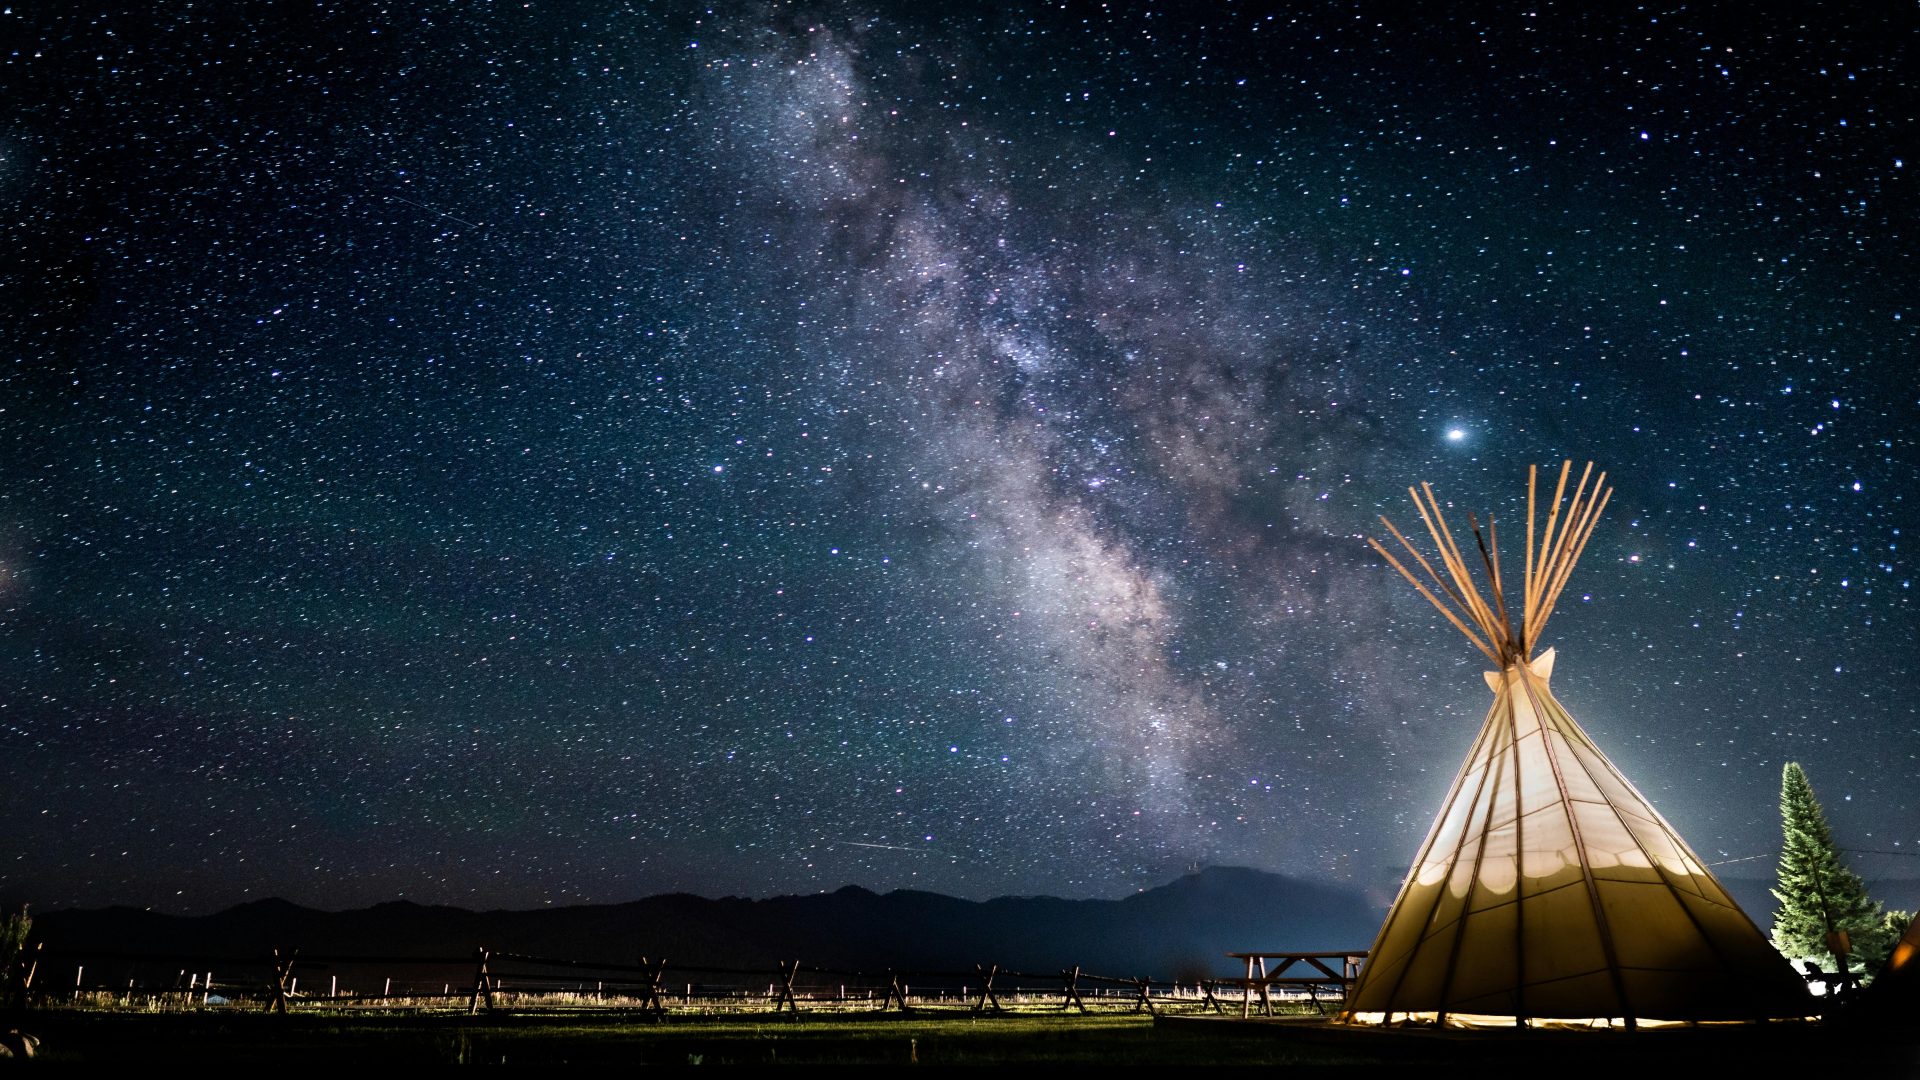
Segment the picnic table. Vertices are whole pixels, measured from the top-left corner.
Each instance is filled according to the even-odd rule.
[[[1262,1015],[1274,1015],[1271,992],[1274,987],[1303,989],[1320,1008],[1319,991],[1337,992],[1343,999],[1355,980],[1368,953],[1361,950],[1326,952],[1229,952],[1228,956],[1245,961],[1245,977],[1239,980],[1243,989],[1242,1018],[1251,1016],[1254,997],[1258,994]],[[1269,961],[1278,963],[1269,971]]]

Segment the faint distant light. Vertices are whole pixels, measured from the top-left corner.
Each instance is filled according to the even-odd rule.
[[[1458,428],[1448,429],[1446,437],[1449,441],[1456,442],[1463,441],[1466,437],[1465,430]]]
[[[724,470],[724,465],[716,465],[711,468],[714,473],[722,473]]]
[[[1642,556],[1638,554],[1633,554],[1628,557],[1628,561],[1631,563],[1638,563],[1642,560]]]

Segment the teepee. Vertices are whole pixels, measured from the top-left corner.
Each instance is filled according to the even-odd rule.
[[[1636,1026],[1652,1021],[1745,1021],[1804,1016],[1815,1010],[1803,984],[1672,827],[1618,771],[1548,690],[1555,654],[1533,650],[1611,493],[1589,463],[1568,499],[1571,460],[1564,464],[1536,544],[1536,469],[1530,469],[1523,588],[1516,611],[1507,603],[1495,525],[1467,517],[1487,587],[1476,584],[1429,485],[1409,490],[1438,551],[1439,572],[1384,516],[1381,520],[1424,575],[1419,577],[1377,540],[1368,542],[1491,661],[1491,709],[1376,939],[1341,1018],[1350,1023]]]

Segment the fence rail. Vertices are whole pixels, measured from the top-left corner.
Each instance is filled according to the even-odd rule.
[[[983,963],[968,970],[843,968],[781,959],[768,969],[642,959],[633,963],[546,956],[481,947],[465,957],[310,953],[280,948],[255,956],[174,951],[65,950],[36,943],[23,950],[9,981],[17,1008],[102,1007],[160,1009],[260,1008],[283,1013],[299,1008],[442,1011],[622,1011],[664,1019],[670,1012],[715,1013],[747,1011],[897,1012],[1116,1011],[1159,1013],[1163,1009],[1225,1013],[1227,1002],[1240,998],[1243,1017],[1256,992],[1264,1014],[1273,1014],[1275,1001],[1293,1001],[1322,1012],[1343,999],[1365,952],[1227,954],[1233,957],[1293,958],[1271,975],[1248,960],[1246,977],[1174,979],[1096,974],[1074,966],[1055,972],[1020,971]],[[1280,977],[1295,963],[1305,963],[1312,976]]]

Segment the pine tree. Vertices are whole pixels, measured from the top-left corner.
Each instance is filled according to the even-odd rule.
[[[1885,916],[1880,904],[1871,899],[1861,878],[1843,864],[1821,807],[1801,766],[1790,761],[1783,769],[1781,800],[1783,846],[1773,895],[1781,904],[1774,914],[1773,942],[1788,958],[1834,957],[1837,971],[1847,962],[1849,950],[1855,960],[1864,960],[1862,945],[1871,950],[1885,933]],[[1840,934],[1848,936],[1851,948],[1841,943]],[[1851,965],[1857,972],[1862,964]]]
[[[6,994],[14,989],[14,982],[18,975],[17,964],[31,930],[32,921],[24,904],[17,913],[0,916],[0,1001],[4,1001]]]

